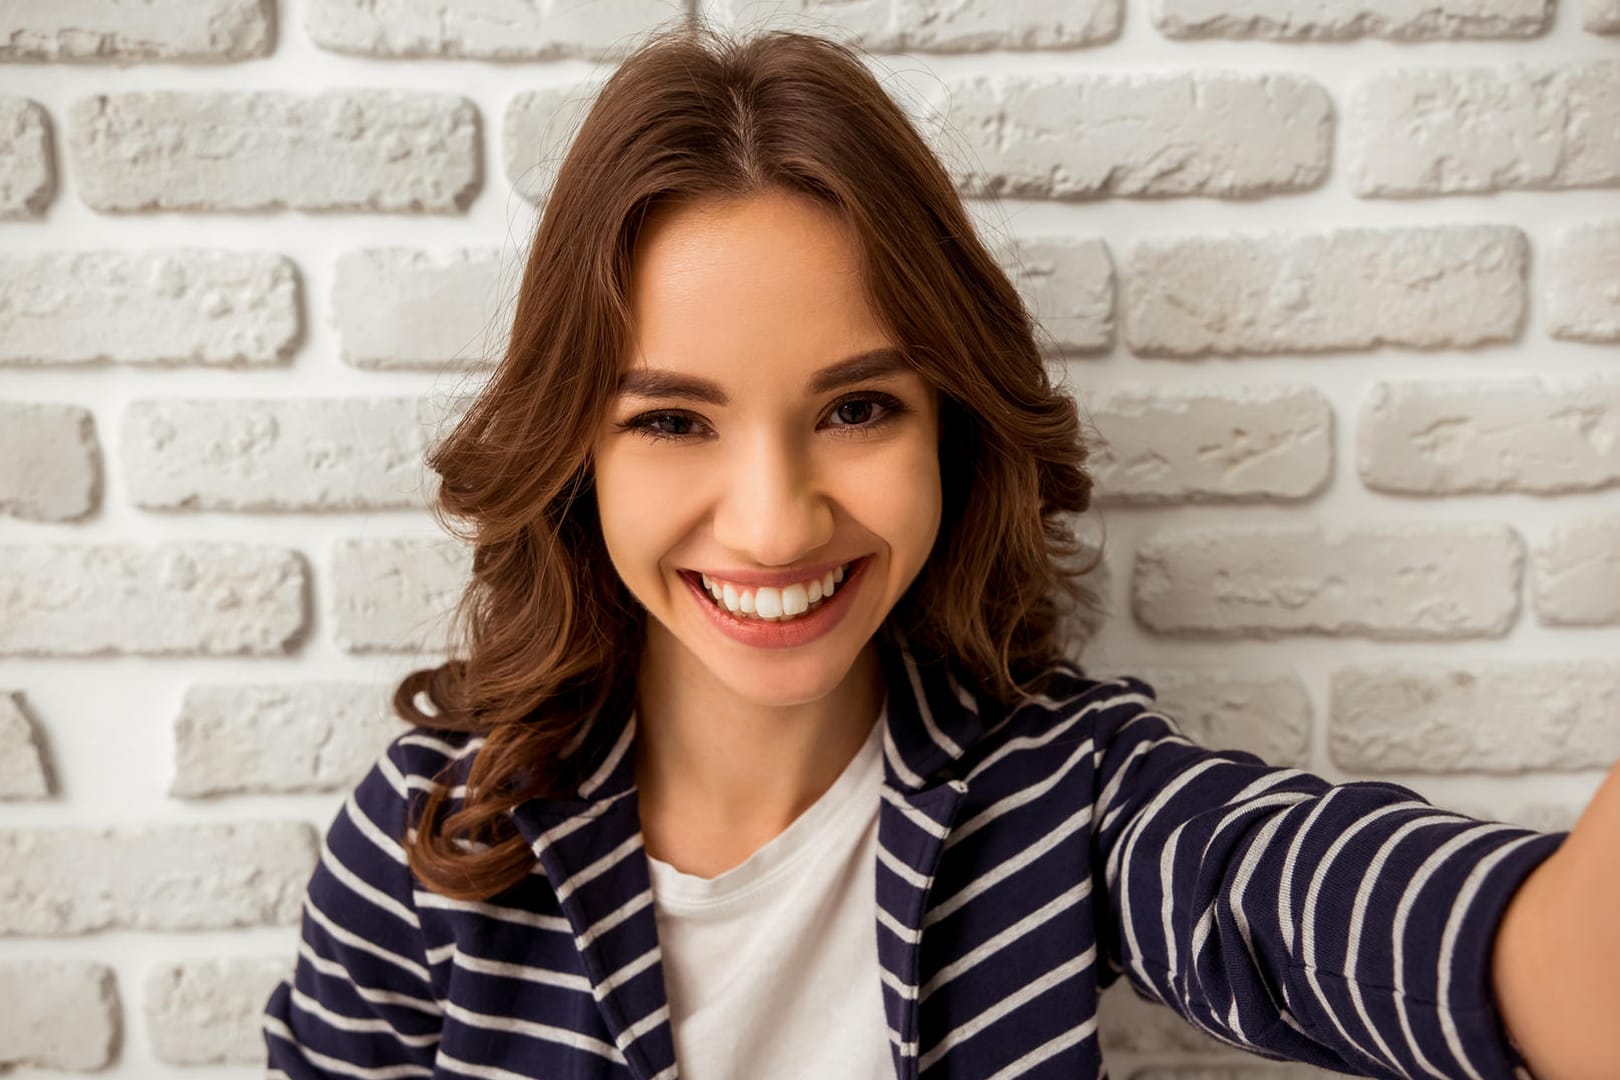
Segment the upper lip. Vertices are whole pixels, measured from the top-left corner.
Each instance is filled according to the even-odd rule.
[[[858,556],[847,559],[809,565],[800,569],[787,571],[708,570],[691,569],[690,573],[706,575],[714,580],[745,586],[762,586],[779,587],[823,577],[826,573],[846,564],[852,564],[865,556]]]

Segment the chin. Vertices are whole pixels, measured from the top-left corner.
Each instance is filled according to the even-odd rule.
[[[707,666],[715,678],[739,697],[762,706],[787,707],[816,701],[834,692],[845,680],[860,649],[851,650],[842,642],[817,641],[795,652],[802,654],[791,656],[779,651],[775,656],[760,656],[761,650],[748,649],[739,655],[712,657],[699,653],[697,658]]]

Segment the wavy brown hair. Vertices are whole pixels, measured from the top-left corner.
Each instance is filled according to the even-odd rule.
[[[599,530],[589,453],[610,401],[629,338],[628,279],[641,220],[655,207],[787,189],[833,209],[858,237],[867,300],[914,366],[941,394],[942,523],[931,557],[884,623],[920,655],[950,658],[980,692],[1008,705],[1038,686],[1040,673],[1064,654],[1070,617],[1095,610],[1097,598],[1079,579],[1097,564],[1070,565],[1084,550],[1071,520],[1091,502],[1084,441],[1075,401],[1050,381],[1031,313],[976,231],[940,161],[852,48],[829,39],[781,30],[739,39],[695,22],[657,33],[628,56],[600,88],[558,168],[528,253],[504,358],[427,462],[440,478],[434,517],[473,548],[472,577],[455,610],[452,659],[404,678],[394,696],[395,709],[411,723],[485,736],[467,771],[464,803],[452,810],[444,783],[428,794],[407,847],[411,866],[427,887],[453,898],[482,900],[518,882],[531,870],[533,855],[510,822],[509,809],[534,796],[574,797],[581,776],[566,749],[596,711],[629,707],[646,617],[617,576]],[[433,714],[416,707],[418,693],[432,702]]]

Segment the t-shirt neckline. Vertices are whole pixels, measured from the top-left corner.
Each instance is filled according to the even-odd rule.
[[[882,778],[882,749],[886,707],[878,716],[861,747],[828,789],[777,835],[750,854],[744,861],[712,878],[684,873],[670,864],[648,855],[652,892],[660,905],[676,910],[708,910],[740,900],[768,884],[821,846],[816,842],[847,814],[862,809],[875,810]]]

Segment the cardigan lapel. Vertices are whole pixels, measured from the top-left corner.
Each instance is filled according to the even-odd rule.
[[[885,681],[888,688],[885,740],[885,776],[879,813],[876,929],[881,979],[893,1060],[899,1080],[913,1080],[919,1073],[919,1046],[917,1004],[921,939],[928,896],[948,834],[969,787],[952,770],[985,729],[979,702],[945,661],[925,662],[913,654],[902,636],[894,644],[883,649]]]
[[[675,1080],[675,1056],[648,867],[641,831],[632,749],[636,725],[634,715],[616,717],[598,714],[569,752],[581,752],[583,762],[600,763],[578,789],[578,800],[534,799],[513,809],[514,820],[533,850],[567,918],[602,1017],[614,1043],[636,1080]]]

